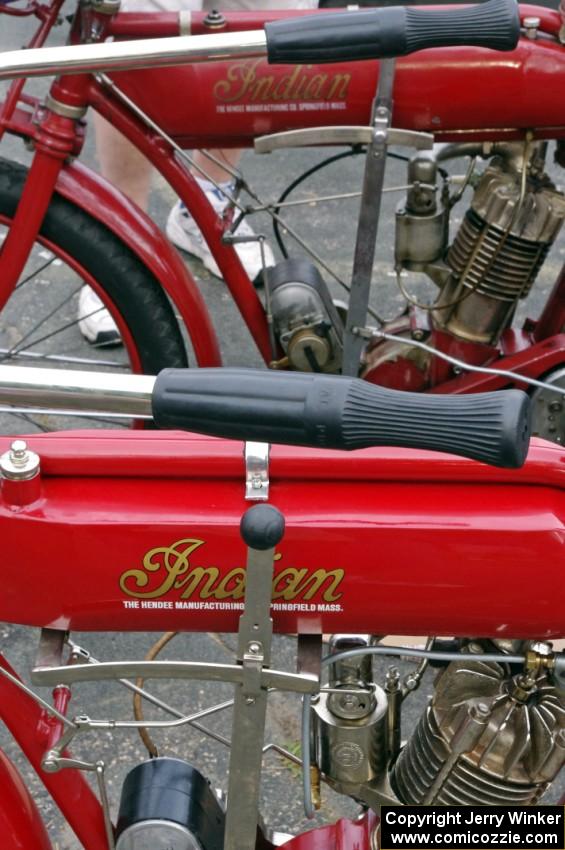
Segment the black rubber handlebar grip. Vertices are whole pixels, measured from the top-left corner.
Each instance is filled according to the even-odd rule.
[[[515,468],[522,465],[527,454],[530,432],[528,396],[518,390],[453,396],[417,394],[384,389],[355,378],[305,373],[269,372],[261,369],[165,369],[157,377],[153,393],[153,417],[160,428],[178,428],[226,438],[349,450],[375,446],[394,446],[433,450],[456,454],[496,466]]]
[[[516,0],[489,0],[481,4],[446,10],[438,9],[430,10],[399,6],[281,20],[265,24],[268,60],[272,64],[324,63],[386,58],[405,55],[427,48],[449,46],[477,46],[503,51],[515,49],[521,28]]]

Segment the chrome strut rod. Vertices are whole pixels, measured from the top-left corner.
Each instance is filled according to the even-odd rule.
[[[38,368],[30,367],[0,366],[0,405],[15,406],[19,408],[38,408],[63,409],[71,413],[75,411],[103,414],[117,413],[126,416],[152,417],[151,399],[155,378],[151,376]]]
[[[50,76],[57,74],[69,74],[81,72],[112,71],[173,66],[210,61],[218,61],[234,58],[254,58],[266,55],[266,37],[264,31],[252,31],[186,36],[130,41],[96,43],[13,51],[0,53],[0,80],[21,77]]]

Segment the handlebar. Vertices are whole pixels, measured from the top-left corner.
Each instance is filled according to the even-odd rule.
[[[348,450],[384,445],[434,450],[457,454],[497,466],[517,467],[522,465],[526,456],[530,434],[527,397],[519,390],[460,396],[434,396],[396,391],[375,386],[356,378],[305,373],[267,372],[253,369],[187,370],[166,369],[157,377],[152,398],[153,416],[158,427],[188,429],[229,438]]]
[[[458,9],[432,10],[398,7],[313,15],[268,23],[263,31],[237,32],[48,47],[0,53],[0,80],[13,78],[174,66],[209,61],[221,61],[231,58],[247,59],[267,56],[272,63],[322,63],[405,55],[424,48],[454,45],[474,45],[500,50],[511,50],[516,46],[520,25],[516,0],[488,0],[481,4]]]
[[[265,24],[268,59],[271,64],[323,63],[375,59],[407,55],[422,49],[447,46],[477,46],[508,52],[516,47],[521,29],[517,3],[513,0],[488,0],[481,4],[457,9],[441,10],[425,10],[402,6],[277,21]]]
[[[112,413],[145,417],[152,415],[158,427],[183,429],[226,438],[350,450],[373,446],[396,446],[448,452],[500,467],[516,468],[524,464],[530,437],[529,398],[518,390],[456,396],[423,395],[384,389],[355,378],[320,374],[275,372],[255,369],[166,369],[156,378],[151,377],[0,366],[0,403],[30,408],[40,406],[67,412]]]

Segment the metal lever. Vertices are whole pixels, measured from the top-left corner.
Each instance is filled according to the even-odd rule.
[[[309,146],[332,145],[371,145],[374,135],[374,128],[370,126],[327,126],[288,131],[264,136],[257,138],[254,143],[254,149],[256,153],[261,154],[271,153],[275,150]],[[387,144],[392,145],[410,147],[420,150],[428,150],[433,148],[434,138],[432,134],[402,129],[391,128],[387,129]]]
[[[358,374],[363,340],[355,334],[355,328],[365,326],[369,300],[386,164],[387,148],[390,143],[390,125],[393,108],[393,93],[395,66],[395,59],[389,58],[381,62],[378,86],[373,110],[372,121],[373,136],[367,150],[356,243],[354,255],[351,289],[344,338],[342,369],[343,375],[355,376]]]
[[[262,504],[250,508],[243,516],[240,528],[242,537],[248,548],[244,613],[240,617],[238,639],[238,659],[244,671],[241,684],[236,685],[233,717],[224,850],[254,850],[256,843],[259,797],[267,701],[267,692],[261,682],[262,668],[270,665],[272,634],[272,620],[270,615],[275,547],[281,541],[284,531],[284,516],[272,505]]]

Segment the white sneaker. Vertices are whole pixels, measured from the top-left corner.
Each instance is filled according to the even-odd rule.
[[[121,337],[115,322],[99,297],[90,286],[84,285],[81,289],[78,301],[78,310],[79,328],[84,338],[91,344],[103,347],[121,344]]]
[[[179,200],[173,207],[167,220],[166,231],[168,238],[179,248],[197,257],[211,273],[221,279],[222,275],[214,258],[195,221],[183,203]],[[263,269],[260,244],[257,240],[235,244],[235,249],[249,278],[254,281]],[[221,216],[228,202],[224,195],[217,189],[213,188],[205,192],[207,198],[217,212]],[[239,225],[235,234],[237,236],[252,236],[256,235],[248,222],[244,219]],[[274,266],[274,256],[269,246],[264,244],[265,266]]]

